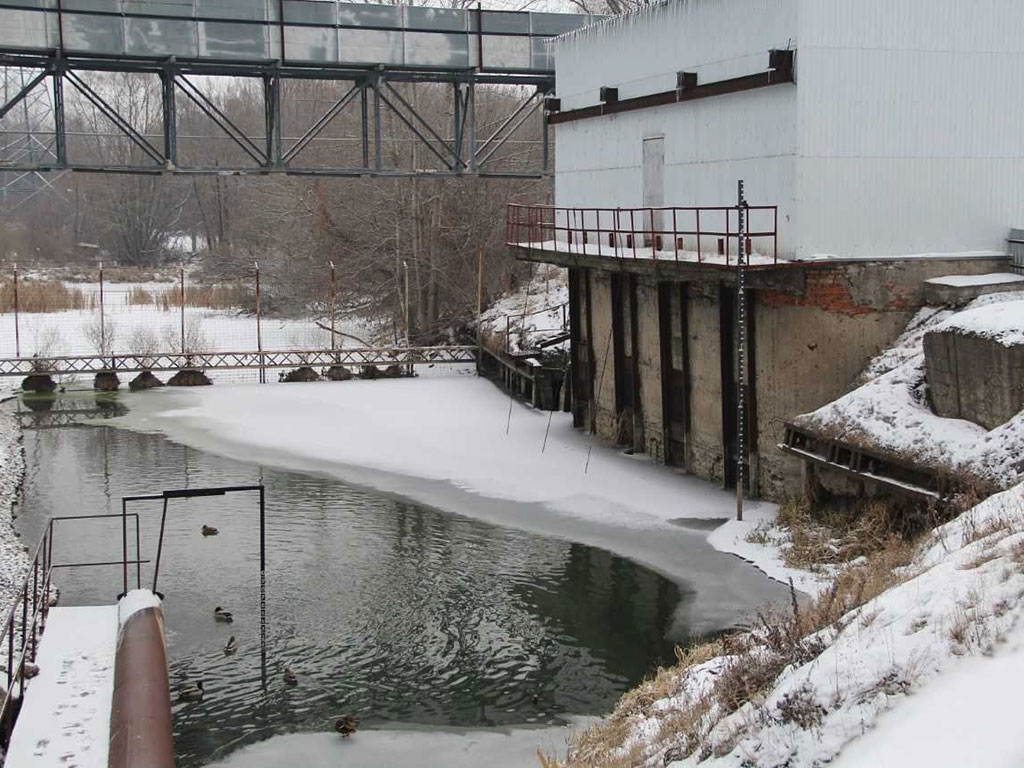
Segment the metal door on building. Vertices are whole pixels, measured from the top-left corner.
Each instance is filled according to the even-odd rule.
[[[653,208],[664,206],[664,137],[644,138],[643,143],[642,162],[643,206]],[[649,230],[645,237],[645,246],[659,248],[663,247],[662,236],[658,233],[664,230],[663,211],[651,211],[647,216],[647,221],[643,222],[644,228]]]

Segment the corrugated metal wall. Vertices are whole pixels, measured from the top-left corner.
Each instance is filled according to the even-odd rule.
[[[803,229],[798,250],[801,255],[828,254],[871,256],[1005,249],[1007,227],[1024,219],[1024,5],[1017,0],[984,0],[968,3],[945,0],[801,0],[798,98],[800,116],[799,205]]]
[[[629,207],[642,205],[642,139],[665,136],[665,205],[730,205],[736,200],[736,179],[745,178],[751,204],[780,204],[781,252],[787,249],[787,238],[795,229],[795,211],[792,206],[796,145],[796,92],[790,84],[750,92],[557,125],[556,130],[556,200],[559,205]],[[556,82],[563,110],[597,103],[601,85],[618,86],[621,99],[675,88],[675,71],[698,71],[701,83],[767,70],[769,49],[795,43],[795,2],[767,2],[763,0],[679,0],[559,41],[556,45]]]
[[[780,205],[781,251],[797,255],[879,256],[1004,250],[1008,227],[1024,223],[1024,4],[1018,0],[796,0],[790,3],[755,0],[680,0],[556,42],[556,77],[563,110],[597,103],[600,85],[619,86],[621,99],[674,88],[676,70],[697,70],[702,82],[764,69],[770,47],[797,47],[797,84],[559,125],[556,130],[556,199],[560,205],[639,206],[642,199],[641,150],[643,137],[665,135],[665,200],[668,205],[719,205],[733,201],[736,178],[745,177],[750,202]]]

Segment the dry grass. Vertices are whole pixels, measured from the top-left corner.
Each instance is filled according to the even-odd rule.
[[[131,289],[125,296],[125,303],[129,305],[149,305],[155,303],[154,294],[138,285],[134,285]]]
[[[255,311],[256,305],[255,293],[251,286],[239,283],[217,283],[206,285],[187,285],[185,293],[185,303],[186,307],[217,309],[246,309]],[[165,311],[181,307],[181,292],[179,286],[168,288],[154,296],[154,302]]]
[[[40,280],[28,279],[20,279],[18,283],[18,311],[24,313],[41,313],[83,309],[87,307],[87,301],[82,291],[76,288],[69,288],[60,281],[44,279]],[[13,280],[7,280],[0,283],[0,313],[9,313],[14,311],[15,306]]]
[[[545,755],[547,768],[619,768],[660,764],[667,753],[676,760],[695,754],[702,758],[731,749],[731,738],[713,742],[708,735],[721,720],[749,702],[758,705],[785,668],[810,663],[827,647],[822,632],[831,628],[838,629],[866,617],[856,610],[889,588],[914,576],[908,567],[917,549],[914,541],[873,529],[873,550],[839,571],[831,588],[810,604],[800,605],[791,586],[791,603],[788,609],[771,609],[759,613],[754,628],[677,651],[678,665],[662,670],[622,698],[611,716],[574,737],[564,762]],[[810,691],[798,691],[781,701],[776,716],[804,727],[815,727],[826,713]],[[682,687],[689,671],[715,658],[721,659],[721,666],[704,690],[688,696]],[[635,723],[654,714],[660,718],[660,731],[650,744],[621,748]],[[682,703],[668,712],[652,713],[653,702],[672,698]]]

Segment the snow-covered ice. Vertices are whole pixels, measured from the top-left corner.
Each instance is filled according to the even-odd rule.
[[[593,438],[573,429],[570,414],[542,412],[511,400],[489,381],[471,376],[262,386],[238,385],[123,395],[129,415],[106,423],[167,434],[171,439],[233,458],[330,476],[501,525],[520,528],[604,548],[680,581],[701,580],[693,608],[709,625],[689,625],[696,632],[724,626],[750,608],[752,597],[771,586],[737,559],[723,558],[704,543],[709,525],[734,515],[735,495],[647,459],[602,446]],[[748,513],[774,513],[776,506],[769,502],[749,501]],[[688,523],[694,518],[708,521],[701,526]],[[721,578],[703,578],[706,573],[719,573]]]
[[[542,728],[437,729],[413,726],[405,727],[394,724],[385,729],[364,729],[346,740],[333,733],[304,733],[276,736],[264,742],[240,749],[223,761],[214,764],[211,768],[276,768],[288,764],[311,768],[331,768],[348,765],[364,768],[395,768],[399,766],[435,766],[447,768],[521,768],[539,765],[535,751],[552,752],[563,750],[573,728],[585,725],[585,719],[578,719],[569,726]]]

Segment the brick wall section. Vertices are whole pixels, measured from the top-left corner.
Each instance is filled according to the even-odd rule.
[[[764,290],[759,293],[760,301],[769,306],[789,306],[814,307],[833,313],[856,315],[884,311],[906,311],[920,306],[915,290],[906,284],[901,270],[894,268],[883,269],[873,274],[866,274],[862,266],[840,268],[807,269],[806,274],[805,292],[801,295],[775,290]],[[869,280],[873,283],[869,288],[866,284]]]

